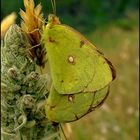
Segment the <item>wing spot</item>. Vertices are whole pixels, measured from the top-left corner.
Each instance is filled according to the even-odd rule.
[[[53,43],[56,42],[52,37],[49,37],[49,42]]]
[[[68,62],[72,64],[75,64],[75,61],[73,56],[68,56]]]
[[[82,47],[85,43],[82,39],[80,42],[80,48],[82,48]]]
[[[73,95],[68,95],[68,101],[70,102],[74,102],[74,100],[75,96]]]

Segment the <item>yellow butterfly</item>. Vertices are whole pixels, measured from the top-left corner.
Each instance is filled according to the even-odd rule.
[[[113,66],[109,60],[105,58],[103,54],[91,43],[82,35],[71,27],[64,25],[60,24],[59,18],[51,14],[48,18],[48,23],[45,28],[42,35],[42,41],[46,49],[47,53],[48,60],[51,72],[52,84],[49,96],[45,108],[47,116],[49,119],[55,122],[68,122],[76,120],[80,118],[86,114],[90,112],[96,107],[102,103],[108,94],[109,84],[114,80],[115,76],[115,71]]]

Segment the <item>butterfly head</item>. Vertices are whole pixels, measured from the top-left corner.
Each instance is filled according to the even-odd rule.
[[[59,18],[55,15],[53,14],[49,14],[48,18],[48,22],[49,24],[54,25],[60,24]]]

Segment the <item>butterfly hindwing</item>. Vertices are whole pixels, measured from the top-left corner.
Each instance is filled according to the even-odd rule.
[[[48,118],[50,120],[54,122],[69,122],[77,120],[90,112],[102,104],[102,103],[106,98],[108,94],[108,90],[109,88],[107,85],[105,88],[98,90],[100,91],[94,92],[83,92],[75,94],[60,94],[56,91],[54,87],[52,86],[49,97],[48,96],[47,102],[45,107],[45,111]]]

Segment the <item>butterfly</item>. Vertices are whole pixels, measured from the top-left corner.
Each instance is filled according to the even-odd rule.
[[[47,52],[47,56],[50,68],[52,81],[50,92],[45,106],[45,111],[48,119],[54,122],[69,122],[77,120],[92,111],[103,103],[109,93],[109,89],[110,83],[114,80],[116,76],[115,69],[111,62],[105,57],[103,53],[99,51],[96,47],[77,31],[71,27],[61,24],[58,17],[56,15],[50,14],[48,18],[48,24],[44,28],[42,35],[42,42]]]

